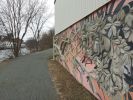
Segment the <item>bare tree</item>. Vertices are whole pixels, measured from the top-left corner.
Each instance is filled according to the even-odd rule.
[[[29,38],[26,42],[26,47],[31,51],[29,52],[33,52],[36,51],[36,47],[37,41],[33,38]]]
[[[54,33],[54,29],[50,29],[47,33],[44,33],[40,40],[39,46],[40,48],[40,50],[44,50],[50,48],[54,47],[53,46],[53,39]]]
[[[44,26],[47,21],[52,15],[51,11],[50,13],[47,13],[46,6],[45,5],[41,8],[40,12],[38,12],[37,16],[35,16],[33,21],[32,22],[31,26],[30,27],[34,36],[34,40],[35,38],[37,42],[36,47],[37,52],[39,49],[39,42],[41,37],[40,36],[41,32],[42,34],[43,32],[42,33]],[[43,13],[44,12],[46,13]]]
[[[2,24],[5,30],[6,34],[11,34],[12,37],[13,47],[12,49],[15,57],[19,56],[19,53],[23,40],[29,29],[29,27],[31,23],[40,11],[40,8],[44,5],[40,5],[40,3],[36,0],[3,0],[3,2],[1,2],[0,9],[0,21]]]

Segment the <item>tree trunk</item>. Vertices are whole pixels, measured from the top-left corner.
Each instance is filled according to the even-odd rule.
[[[15,57],[18,57],[19,55],[19,50],[18,50],[15,48],[13,53]]]
[[[20,49],[18,45],[20,44],[16,44],[14,47],[13,53],[16,58],[17,56],[18,58],[19,54]]]

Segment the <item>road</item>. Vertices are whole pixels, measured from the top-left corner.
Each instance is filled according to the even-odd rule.
[[[6,62],[0,64],[0,100],[57,100],[57,96],[58,97],[52,83],[48,70],[47,61],[52,54],[52,49],[50,49],[45,51],[33,54],[20,57],[19,57],[16,59],[12,60],[7,63],[4,63]]]

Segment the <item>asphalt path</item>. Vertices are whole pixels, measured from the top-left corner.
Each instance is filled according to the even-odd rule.
[[[48,60],[52,55],[52,49],[51,49],[40,52],[33,54],[20,57],[17,58],[0,64],[0,100],[57,100],[58,97],[50,77],[48,70]]]

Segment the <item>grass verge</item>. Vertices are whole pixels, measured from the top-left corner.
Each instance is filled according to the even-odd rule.
[[[60,100],[97,100],[94,96],[85,89],[82,85],[78,83],[74,77],[66,70],[65,69],[64,67],[57,62],[52,60],[49,60],[48,64],[49,68],[49,71],[53,82],[59,96]]]

